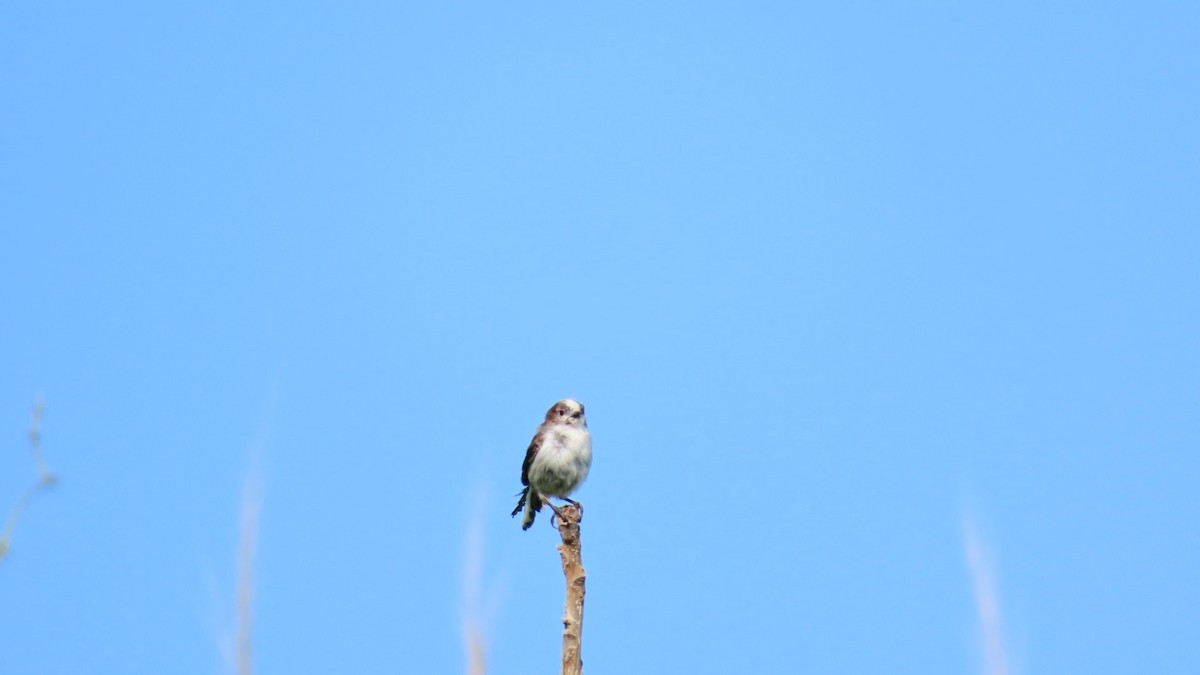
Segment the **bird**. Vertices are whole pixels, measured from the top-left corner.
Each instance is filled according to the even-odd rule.
[[[592,446],[583,405],[572,399],[564,399],[557,402],[549,409],[528,447],[521,471],[521,482],[524,487],[518,494],[519,500],[512,514],[513,518],[524,509],[521,526],[523,530],[529,530],[544,502],[561,517],[559,509],[549,502],[548,497],[557,497],[577,506],[579,505],[568,497],[586,480],[592,460]]]

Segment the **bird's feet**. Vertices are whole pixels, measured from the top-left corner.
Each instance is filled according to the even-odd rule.
[[[568,520],[573,520],[578,523],[582,521],[583,511],[583,507],[580,503],[568,498],[561,498],[566,502],[575,507],[577,515],[577,517],[572,519],[567,516],[562,509],[556,506],[544,495],[540,495],[541,501],[551,508],[553,512],[551,519],[551,526],[558,530],[558,525],[561,521]]]
[[[551,502],[547,496],[539,493],[540,500],[552,510],[553,514],[551,517],[551,526],[558,530],[558,522],[566,518],[562,510]]]
[[[563,500],[576,508],[578,512],[578,518],[580,522],[583,516],[584,510],[583,506],[581,503],[568,498],[563,498]]]

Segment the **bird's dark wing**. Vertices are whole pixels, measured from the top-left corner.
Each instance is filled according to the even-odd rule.
[[[530,492],[530,488],[526,487],[516,494],[519,498],[518,502],[511,515],[514,517],[523,510]]]
[[[536,516],[535,514],[541,510],[542,502],[537,492],[528,488],[530,507],[532,511],[527,521],[523,519],[522,526],[522,530],[528,530],[532,525]]]
[[[533,438],[528,448],[522,467],[521,480],[523,486],[529,486],[529,480],[528,476],[530,467],[535,457],[543,442],[544,433],[540,428]]]

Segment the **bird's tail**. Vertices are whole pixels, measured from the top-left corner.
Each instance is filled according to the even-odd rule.
[[[522,530],[528,530],[535,520],[536,512],[541,510],[542,505],[542,501],[538,493],[526,487],[519,494],[519,500],[512,514],[515,517],[524,507],[524,512],[522,522]]]

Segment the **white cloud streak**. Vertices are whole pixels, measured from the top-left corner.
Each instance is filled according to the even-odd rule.
[[[965,555],[970,575],[979,618],[979,624],[983,649],[984,666],[986,675],[1010,675],[1010,670],[1004,645],[998,592],[991,557],[980,535],[973,519],[969,516],[964,519],[964,541]]]

